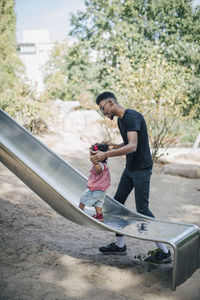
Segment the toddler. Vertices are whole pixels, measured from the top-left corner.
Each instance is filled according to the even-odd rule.
[[[96,164],[92,164],[92,166],[88,180],[86,189],[83,193],[81,197],[79,206],[83,211],[85,207],[85,205],[90,206],[94,206],[96,211],[96,214],[92,216],[100,221],[103,221],[103,217],[102,208],[107,189],[109,188],[110,184],[110,173],[107,164],[107,159],[105,159],[105,160]],[[106,144],[101,144],[97,143],[93,145],[90,149],[94,151],[100,151],[107,152],[108,150],[108,145]]]

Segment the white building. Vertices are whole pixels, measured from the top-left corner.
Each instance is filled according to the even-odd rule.
[[[23,33],[23,41],[18,43],[18,51],[19,55],[25,66],[26,70],[26,75],[32,82],[36,87],[38,92],[41,92],[44,88],[44,83],[43,79],[42,68],[48,59],[51,51],[55,43],[50,42],[49,34],[49,30],[24,30]]]

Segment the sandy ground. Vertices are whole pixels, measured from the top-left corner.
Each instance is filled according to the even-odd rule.
[[[0,164],[0,299],[21,300],[37,299],[104,300],[110,299],[157,300],[171,299],[182,300],[200,300],[200,270],[196,271],[186,282],[177,288],[175,292],[171,291],[172,264],[157,266],[149,266],[135,259],[134,255],[145,254],[151,249],[155,249],[153,243],[129,239],[125,240],[128,247],[127,256],[104,256],[99,253],[98,248],[103,245],[111,242],[115,239],[113,234],[96,230],[85,228],[75,224],[61,217],[27,187],[4,166]],[[200,179],[190,179],[163,174],[158,166],[154,166],[151,185],[150,207],[156,216],[174,221],[193,223],[200,226]],[[52,133],[41,137],[42,141],[80,171],[87,176],[90,165],[88,157],[87,144],[74,134],[64,135]],[[112,179],[112,185],[108,193],[113,196],[125,162],[124,158],[113,158],[109,161]],[[135,210],[133,195],[130,195],[126,205]]]

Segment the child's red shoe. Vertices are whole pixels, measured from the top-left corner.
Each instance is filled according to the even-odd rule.
[[[97,214],[93,215],[93,217],[100,221],[103,221],[103,214]]]

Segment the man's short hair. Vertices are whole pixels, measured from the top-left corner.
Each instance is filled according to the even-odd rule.
[[[96,99],[96,104],[99,105],[99,103],[103,100],[109,99],[110,98],[115,100],[116,102],[117,100],[114,94],[110,92],[106,92],[108,91],[104,92],[98,95]]]

